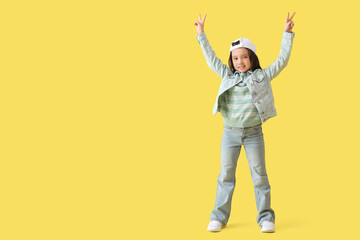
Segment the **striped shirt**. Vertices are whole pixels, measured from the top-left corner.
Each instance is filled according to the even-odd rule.
[[[251,72],[241,73],[236,72],[235,75],[242,79],[239,83],[225,92],[223,98],[221,108],[221,114],[223,118],[225,124],[232,127],[238,127],[242,128],[249,127],[261,124],[261,119],[257,109],[253,103],[251,95],[249,90],[246,84],[243,80],[247,77],[251,75]]]

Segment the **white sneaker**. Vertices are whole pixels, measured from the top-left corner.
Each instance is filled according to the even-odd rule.
[[[275,232],[275,228],[274,223],[268,221],[264,221],[262,224],[261,232],[262,231],[264,233],[271,233]]]
[[[216,232],[222,231],[220,230],[224,227],[222,223],[218,221],[214,220],[212,222],[211,220],[208,226],[207,231]]]

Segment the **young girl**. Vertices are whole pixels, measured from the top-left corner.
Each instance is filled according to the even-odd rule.
[[[217,58],[208,41],[204,31],[204,25],[206,14],[202,19],[199,13],[199,20],[195,21],[197,32],[197,38],[209,67],[222,78],[220,87],[213,110],[214,115],[219,111],[223,117],[224,127],[221,145],[221,170],[217,182],[215,206],[210,216],[210,221],[207,230],[217,232],[227,225],[230,214],[231,202],[235,184],[235,171],[242,144],[245,150],[250,169],[253,182],[258,213],[257,222],[263,232],[275,232],[275,215],[270,206],[270,187],[265,167],[265,159],[264,142],[262,130],[262,124],[269,118],[276,116],[276,111],[274,105],[274,100],[270,81],[278,75],[288,63],[291,51],[294,34],[292,30],[294,26],[293,18],[295,13],[289,18],[288,12],[282,40],[280,54],[276,61],[266,69],[261,68],[256,52],[256,46],[247,38],[240,38],[232,42],[230,46],[230,55],[228,63],[228,67]]]

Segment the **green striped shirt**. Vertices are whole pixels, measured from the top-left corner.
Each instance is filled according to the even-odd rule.
[[[251,72],[241,73],[236,72],[236,77],[240,77],[241,79],[240,83],[231,88],[225,92],[223,97],[221,109],[221,114],[223,118],[225,124],[232,127],[240,127],[242,128],[249,127],[261,124],[261,119],[255,106],[252,101],[252,97],[248,88],[243,80],[247,77],[251,75]]]

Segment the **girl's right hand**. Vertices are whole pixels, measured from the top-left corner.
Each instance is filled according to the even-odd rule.
[[[205,14],[204,18],[202,20],[200,15],[199,13],[199,20],[195,20],[195,25],[197,29],[197,33],[199,34],[203,32],[204,32],[204,23],[207,15]]]

